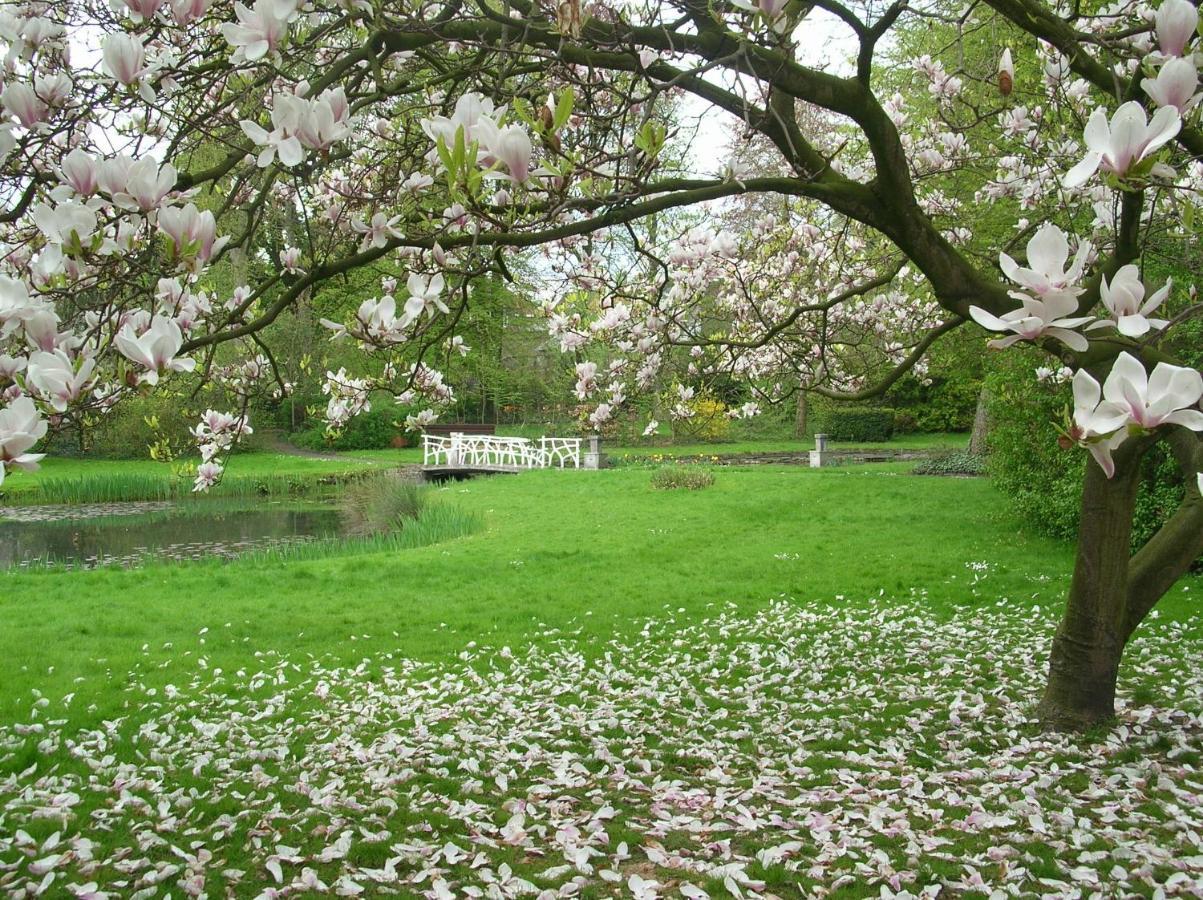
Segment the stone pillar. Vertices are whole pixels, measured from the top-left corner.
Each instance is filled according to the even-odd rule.
[[[827,434],[823,433],[815,434],[815,448],[809,452],[809,463],[810,467],[821,467],[824,463],[824,459],[827,449]]]
[[[589,436],[588,441],[589,441],[588,450],[584,453],[583,468],[589,470],[597,470],[601,468],[601,459],[600,436],[596,434]]]

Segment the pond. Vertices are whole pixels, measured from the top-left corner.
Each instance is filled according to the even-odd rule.
[[[237,500],[192,500],[179,502],[110,503],[62,506],[0,507],[0,568],[47,566],[73,568],[90,568],[102,565],[135,565],[150,560],[189,561],[216,557],[231,558],[241,554],[342,536],[342,525],[338,509],[328,502],[281,502]]]

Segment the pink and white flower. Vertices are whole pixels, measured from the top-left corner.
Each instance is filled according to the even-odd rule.
[[[1156,35],[1161,52],[1168,56],[1180,57],[1184,55],[1186,46],[1194,36],[1198,25],[1198,11],[1195,5],[1187,0],[1163,0],[1155,15],[1154,21]]]
[[[143,380],[152,385],[157,384],[160,376],[168,371],[189,372],[196,368],[195,360],[188,358],[176,358],[184,341],[182,331],[172,318],[155,314],[148,329],[138,334],[132,325],[126,325],[118,333],[115,339],[116,349],[130,361],[147,370]]]
[[[1104,275],[1100,287],[1100,298],[1113,318],[1094,323],[1091,329],[1113,324],[1121,334],[1130,337],[1140,337],[1152,330],[1160,330],[1168,324],[1168,320],[1149,317],[1168,297],[1173,281],[1168,278],[1164,286],[1145,299],[1145,287],[1141,281],[1137,265],[1128,264],[1120,268],[1109,283]]]
[[[999,264],[1005,276],[1026,290],[1042,298],[1052,294],[1066,294],[1073,297],[1079,296],[1083,289],[1077,286],[1084,272],[1087,260],[1093,248],[1089,241],[1081,241],[1072,263],[1066,268],[1069,257],[1069,243],[1066,234],[1053,224],[1045,224],[1039,228],[1026,247],[1029,268],[1020,267],[1007,253],[999,253]]]
[[[1086,125],[1084,136],[1088,151],[1084,159],[1072,168],[1061,180],[1066,188],[1082,186],[1098,169],[1122,178],[1136,165],[1146,159],[1175,137],[1181,128],[1181,120],[1178,110],[1172,106],[1162,106],[1154,114],[1151,120],[1147,120],[1144,109],[1137,101],[1128,101],[1120,106],[1108,122],[1106,113],[1101,107],[1096,109]]]
[[[400,327],[408,327],[424,312],[432,318],[436,309],[446,315],[450,310],[441,298],[445,285],[445,278],[440,272],[428,279],[414,272],[407,278],[407,289],[410,295],[405,304],[403,314],[400,320]]]
[[[221,27],[222,34],[230,45],[236,48],[230,59],[235,64],[254,62],[277,50],[287,36],[288,23],[297,13],[299,0],[256,0],[253,8],[249,8],[240,2],[235,2],[235,12],[239,23],[224,23]]]
[[[1177,110],[1180,116],[1186,115],[1197,102],[1198,72],[1192,59],[1176,57],[1167,61],[1158,72],[1156,78],[1144,78],[1141,83],[1142,89],[1159,107],[1171,107]]]
[[[107,35],[103,41],[102,64],[104,71],[122,85],[127,86],[138,83],[146,69],[145,60],[145,49],[140,38],[131,34],[120,32]]]
[[[21,396],[10,402],[8,406],[0,411],[0,486],[3,482],[6,471],[16,468],[28,471],[36,471],[39,462],[46,454],[27,453],[47,433],[47,424],[41,417],[31,398]]]
[[[32,87],[26,83],[14,81],[8,84],[0,94],[0,103],[8,114],[14,116],[23,127],[30,129],[44,121],[48,112],[48,107],[37,95]]]
[[[97,363],[92,357],[84,357],[74,360],[63,350],[57,349],[50,352],[35,352],[28,359],[27,380],[37,397],[55,411],[61,413],[89,391],[95,380],[93,373]]]
[[[1083,369],[1076,373],[1073,380],[1075,438],[1087,447],[1109,478],[1115,473],[1111,454],[1127,437],[1132,430],[1151,430],[1164,425],[1178,425],[1194,431],[1203,431],[1203,412],[1193,408],[1203,396],[1203,376],[1195,369],[1158,363],[1150,376],[1141,362],[1125,351],[1119,354],[1101,388],[1096,379]]]

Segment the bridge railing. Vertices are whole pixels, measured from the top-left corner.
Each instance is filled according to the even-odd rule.
[[[541,438],[537,444],[529,439],[516,437],[462,434],[454,432],[448,436],[423,434],[423,465],[429,467],[526,469],[573,466],[579,468],[581,440],[577,438]]]
[[[564,468],[569,465],[575,468],[580,468],[580,454],[582,442],[581,438],[540,438],[540,448],[546,461],[544,466]]]

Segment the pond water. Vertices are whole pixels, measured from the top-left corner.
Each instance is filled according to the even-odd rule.
[[[112,503],[68,506],[0,507],[0,568],[40,566],[87,568],[103,565],[136,565],[149,559],[185,561],[215,557],[230,558],[249,552],[341,536],[342,528],[338,509],[327,503],[199,500],[182,502]]]

